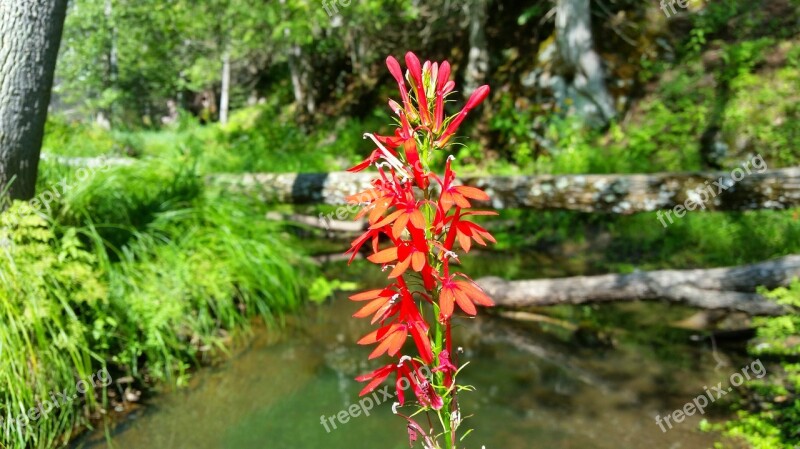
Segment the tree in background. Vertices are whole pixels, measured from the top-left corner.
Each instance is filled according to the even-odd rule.
[[[0,41],[4,42],[0,50],[1,59],[6,62],[0,68],[0,156],[0,189],[7,189],[11,199],[30,199],[34,195],[40,152],[53,81],[53,77],[66,13],[67,0],[20,0],[0,2]]]
[[[556,8],[555,25],[556,44],[560,58],[562,82],[557,90],[561,90],[557,94],[564,103],[574,107],[576,113],[590,123],[607,124],[615,115],[614,101],[606,88],[602,60],[594,48],[591,23],[590,4],[589,0],[558,0]]]

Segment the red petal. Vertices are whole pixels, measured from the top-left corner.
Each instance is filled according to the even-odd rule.
[[[389,348],[387,353],[391,356],[395,356],[399,352],[406,340],[408,335],[408,331],[405,327],[403,329],[395,333],[385,341],[389,342]]]
[[[376,222],[391,205],[391,200],[385,198],[375,202],[374,207],[371,211],[368,218],[369,222],[372,223]]]
[[[381,196],[379,191],[376,189],[368,189],[361,192],[351,195],[350,195],[345,198],[348,203],[359,203],[369,202]]]
[[[392,234],[395,239],[399,239],[405,229],[410,217],[407,213],[403,213],[405,214],[400,215],[395,222],[392,228]]]
[[[414,271],[419,272],[424,268],[426,261],[426,257],[424,253],[420,252],[415,252],[411,257],[412,267]]]
[[[381,251],[372,255],[367,258],[370,262],[381,264],[390,262],[397,259],[397,247],[393,247]]]
[[[444,212],[446,212],[453,206],[455,202],[451,193],[447,192],[443,192],[440,197],[439,203],[441,206]]]
[[[442,316],[446,319],[452,316],[453,311],[454,307],[454,295],[451,288],[445,288],[441,291],[439,300],[440,306],[440,312]]]
[[[399,262],[394,268],[391,272],[388,277],[389,279],[393,279],[398,277],[402,275],[407,270],[409,266],[411,261],[411,257],[409,257],[404,260]]]
[[[390,301],[390,297],[382,297],[372,301],[363,307],[353,314],[353,317],[358,318],[363,318],[373,314],[385,304]]]
[[[373,344],[383,340],[388,335],[393,332],[398,328],[399,328],[400,324],[392,324],[390,325],[384,326],[373,331],[358,340],[357,344],[364,345]]]
[[[469,252],[469,251],[471,247],[471,239],[465,234],[459,231],[457,233],[457,238],[461,247],[463,248],[465,252]]]
[[[420,210],[416,209],[410,215],[410,219],[412,224],[418,229],[424,230],[426,227],[426,222],[424,216]]]
[[[405,213],[402,211],[396,211],[386,217],[382,220],[370,226],[370,229],[374,229],[382,227],[387,225],[391,223],[395,220],[402,214]]]
[[[445,86],[449,80],[451,70],[450,65],[448,61],[443,61],[439,69],[437,83],[437,89],[442,90]]]
[[[488,240],[493,243],[497,243],[494,237],[487,231],[476,230],[476,234],[480,235],[484,238]]]
[[[469,212],[465,212],[461,215],[466,216],[470,215],[481,216],[494,216],[499,215],[498,212],[494,211],[467,211]]]
[[[418,323],[417,323],[411,327],[411,333],[421,357],[426,364],[431,364],[433,360],[433,355],[429,338],[427,336],[427,329]]]
[[[374,299],[380,296],[386,289],[377,289],[375,290],[371,290],[356,294],[348,298],[354,301],[362,301]]]
[[[469,186],[458,186],[454,189],[466,197],[482,201],[487,201],[491,198],[483,191],[477,188]]]
[[[403,329],[399,329],[388,335],[388,337],[381,342],[371,353],[368,358],[373,359],[378,357],[389,351],[391,356],[393,350],[395,354],[399,350],[407,335],[407,331],[404,327]]]
[[[466,294],[459,289],[454,289],[454,293],[456,301],[460,308],[466,313],[473,316],[477,315],[477,311],[472,301],[468,298]]]
[[[453,197],[456,204],[458,206],[462,208],[469,208],[472,206],[471,205],[467,199],[459,193],[453,193],[452,196]]]
[[[489,296],[485,294],[482,289],[475,284],[471,282],[467,281],[456,281],[456,283],[460,289],[466,293],[472,300],[478,304],[489,307],[494,306],[494,302]]]
[[[386,64],[388,69],[392,75],[398,83],[403,83],[403,79],[402,70],[398,61],[392,56],[388,56],[386,59]]]
[[[421,87],[422,81],[422,71],[419,59],[414,53],[409,51],[405,56],[405,61],[408,68],[409,72],[417,87]]]

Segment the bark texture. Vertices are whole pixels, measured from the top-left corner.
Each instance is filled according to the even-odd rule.
[[[222,125],[227,124],[228,120],[231,75],[230,54],[230,50],[226,47],[223,53],[222,60],[221,86],[220,107],[219,121]]]
[[[54,73],[66,12],[67,0],[14,0],[0,2],[0,91],[0,192],[8,186],[10,198],[26,200],[34,196],[39,157],[48,107],[50,99]]]
[[[800,206],[800,168],[757,171],[753,168],[725,172],[668,173],[620,175],[563,175],[462,177],[464,184],[476,186],[486,190],[492,198],[491,204],[480,205],[497,209],[512,208],[529,208],[543,210],[568,210],[593,213],[598,212],[625,214],[652,211],[687,205],[694,210],[733,210],[786,209]],[[359,205],[347,205],[345,198],[368,188],[373,175],[368,173],[352,174],[343,171],[324,174],[273,173],[234,175],[211,175],[209,182],[226,190],[239,191],[273,203],[346,205],[354,212]],[[661,215],[665,225],[677,218],[673,211]]]
[[[555,29],[556,43],[559,55],[561,80],[557,80],[553,87],[557,95],[566,108],[574,108],[575,112],[590,123],[603,125],[615,115],[614,101],[606,88],[602,60],[594,49],[591,25],[590,0],[558,0],[556,8]]]
[[[670,270],[551,279],[508,281],[494,277],[478,279],[479,283],[499,306],[511,309],[564,304],[579,304],[642,300],[667,300],[705,309],[739,311],[754,315],[774,315],[784,313],[784,308],[754,292],[758,286],[773,288],[788,285],[794,277],[800,277],[800,254],[745,266],[710,269]]]
[[[465,95],[469,95],[481,85],[484,84],[486,75],[489,69],[489,53],[487,39],[485,33],[485,26],[487,19],[489,0],[472,0],[466,6],[469,23],[469,49],[467,65],[464,76],[464,85]]]
[[[293,44],[289,50],[288,57],[288,62],[295,100],[297,104],[305,114],[314,114],[316,107],[311,80],[311,68],[302,47],[297,44]]]

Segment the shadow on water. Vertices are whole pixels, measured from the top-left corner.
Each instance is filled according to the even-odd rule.
[[[544,332],[539,325],[517,323],[486,316],[478,319],[458,321],[456,337],[465,349],[461,361],[471,362],[461,378],[478,390],[461,396],[464,411],[475,414],[464,425],[477,428],[459,447],[498,449],[643,448],[705,449],[712,446],[716,435],[697,431],[700,416],[694,416],[663,433],[653,418],[681,407],[709,386],[725,380],[740,368],[735,361],[718,371],[710,348],[690,346],[686,334],[663,330],[675,308],[657,304],[632,304],[604,308],[593,319],[627,324],[624,331],[611,332],[612,345],[589,344],[556,332]],[[320,418],[335,416],[357,402],[361,386],[352,378],[381,364],[366,361],[369,350],[353,343],[368,330],[368,322],[349,318],[357,307],[342,294],[320,306],[310,306],[305,314],[290,318],[285,329],[274,332],[260,331],[250,348],[221,366],[197,372],[191,388],[159,397],[112,431],[114,447],[125,449],[217,449],[301,449],[305,448],[354,449],[368,448],[399,449],[408,447],[404,422],[391,414],[391,400],[385,399],[366,416],[348,417],[348,423],[323,426]],[[109,447],[100,431],[74,444],[73,449],[99,449]],[[503,274],[503,264],[484,257],[485,274]],[[724,419],[725,406],[712,404],[705,417],[713,421]],[[510,267],[514,262],[505,265],[506,277],[535,276],[526,270]],[[377,285],[380,278],[360,278],[364,285]],[[341,274],[344,266],[335,264],[324,269]],[[578,315],[589,313],[585,308],[573,312]]]

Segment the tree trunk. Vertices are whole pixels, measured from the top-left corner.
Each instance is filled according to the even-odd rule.
[[[465,72],[465,95],[469,95],[476,89],[485,82],[485,78],[489,68],[489,51],[486,36],[484,31],[487,18],[487,11],[490,0],[474,0],[468,3],[467,10],[469,21],[469,43],[470,47],[468,55],[468,60]]]
[[[114,13],[112,0],[105,0],[104,7],[104,15],[109,35],[109,42],[107,58],[108,70],[106,85],[107,89],[111,88],[116,89],[118,85],[118,52],[117,48],[118,34],[114,17]],[[115,107],[115,101],[108,106],[108,117],[104,122],[100,119],[106,115],[101,111],[98,115],[98,122],[107,128],[111,128],[111,121],[116,118]]]
[[[310,70],[307,65],[303,51],[300,45],[294,43],[289,50],[288,62],[295,100],[298,106],[302,109],[304,113],[311,114],[315,113],[315,102],[311,86],[310,75]]]
[[[109,30],[110,39],[108,57],[109,78],[110,84],[115,87],[118,77],[118,55],[117,44],[118,34],[114,17],[112,0],[105,0],[104,10],[104,14]]]
[[[0,192],[7,188],[11,199],[29,199],[34,196],[39,157],[50,98],[55,68],[66,12],[67,0],[14,0],[0,2],[0,61],[4,61],[0,67]]]
[[[768,300],[755,292],[758,286],[773,288],[788,285],[794,277],[800,277],[800,255],[794,255],[778,259],[745,266],[709,269],[681,270],[669,270],[593,276],[583,276],[554,279],[508,281],[494,277],[481,279],[477,281],[495,301],[500,306],[506,308],[520,308],[566,304],[578,304],[660,299],[681,303],[700,308],[739,311],[755,315],[773,315],[785,313],[785,309],[776,303]]]
[[[220,105],[219,120],[222,125],[227,124],[228,120],[230,87],[230,51],[227,47],[224,51],[222,59],[222,76],[220,100]]]
[[[606,123],[615,116],[614,102],[606,88],[601,59],[594,49],[591,26],[590,0],[557,0],[555,26],[556,42],[561,64],[560,73],[563,80],[555,86],[556,95],[566,110],[573,108],[575,112],[590,124],[601,125]]]
[[[746,169],[738,168],[731,172],[664,173],[646,174],[503,176],[462,177],[462,183],[484,189],[492,198],[491,204],[476,204],[497,209],[516,208],[527,208],[543,210],[567,210],[593,213],[600,212],[625,214],[670,209],[679,206],[685,210],[669,210],[659,215],[660,222],[654,219],[654,224],[666,226],[691,210],[781,210],[800,206],[800,168],[769,170],[756,170],[748,165]],[[246,192],[268,202],[291,204],[313,204],[346,205],[346,197],[370,188],[373,175],[368,173],[331,172],[323,174],[271,173],[209,176],[209,182],[227,190]]]

